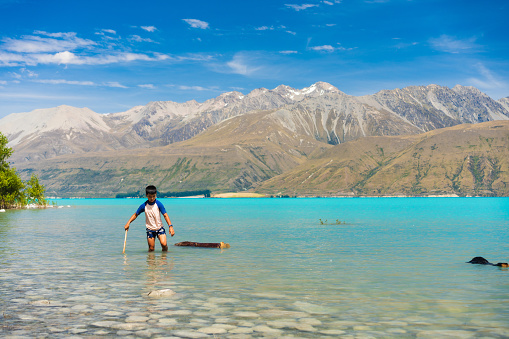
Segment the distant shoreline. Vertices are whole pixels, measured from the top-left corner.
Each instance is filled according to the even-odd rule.
[[[211,198],[263,198],[270,197],[270,196],[263,194],[254,193],[248,192],[227,192],[229,193],[225,193],[211,194]]]
[[[507,196],[496,196],[492,197],[484,196],[460,196],[455,194],[433,195],[412,196],[410,195],[385,195],[381,196],[355,195],[298,195],[294,196],[282,195],[276,195],[255,193],[243,192],[228,192],[224,193],[211,194],[210,198],[284,198],[360,198],[507,198]],[[122,198],[106,197],[57,197],[53,196],[47,198],[48,200],[71,199],[144,199],[144,197],[126,197]],[[178,199],[201,198],[206,198],[203,196],[188,196],[186,197],[165,197],[159,199]]]
[[[457,198],[462,197],[456,194],[430,195],[417,196],[401,195],[394,195],[372,196],[338,195],[309,195],[287,196],[274,195],[264,194],[245,192],[228,192],[226,193],[211,194],[211,198]],[[483,196],[463,196],[466,197],[470,197],[474,198]]]

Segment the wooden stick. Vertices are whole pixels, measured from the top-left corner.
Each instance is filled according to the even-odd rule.
[[[123,254],[125,254],[126,242],[127,238],[127,234],[128,230],[125,231],[125,236],[123,250]]]

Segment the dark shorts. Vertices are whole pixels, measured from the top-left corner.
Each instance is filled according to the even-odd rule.
[[[165,235],[166,233],[164,227],[159,228],[161,229],[155,230],[149,230],[148,228],[146,229],[147,237],[148,238],[155,238],[161,235]]]

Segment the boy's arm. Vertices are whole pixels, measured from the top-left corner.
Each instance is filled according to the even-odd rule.
[[[136,219],[137,218],[137,214],[135,212],[135,215],[134,213],[124,227],[126,231],[129,229],[130,223]]]
[[[175,232],[173,228],[173,225],[172,225],[169,217],[167,213],[164,213],[163,216],[165,219],[169,227],[169,231],[172,237],[174,236]]]

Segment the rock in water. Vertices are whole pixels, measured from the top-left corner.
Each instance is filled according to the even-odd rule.
[[[482,257],[475,257],[470,261],[467,263],[475,264],[490,265],[489,261]]]
[[[466,263],[469,263],[474,264],[489,265],[501,267],[509,267],[509,264],[507,263],[501,263],[493,264],[486,260],[485,258],[481,257],[475,257],[470,261]]]
[[[160,290],[155,290],[148,293],[148,296],[151,297],[167,297],[172,296],[176,294],[176,292],[170,289],[164,289]]]

